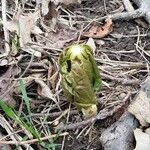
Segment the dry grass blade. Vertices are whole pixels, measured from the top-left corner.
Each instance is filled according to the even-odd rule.
[[[10,51],[9,41],[10,42],[9,36],[9,32],[5,25],[7,21],[6,15],[7,13],[6,14],[7,4],[6,6],[7,2],[6,0],[3,0],[1,1],[2,5],[2,19],[3,27],[5,42],[5,53],[0,55],[0,58],[8,55]]]
[[[0,144],[7,144],[7,145],[11,144],[15,145],[14,144],[20,145],[27,144],[31,144],[35,143],[39,141],[39,139],[31,139],[33,140],[21,141],[20,142],[18,141],[13,142],[15,141],[0,141]],[[65,133],[51,135],[44,137],[40,138],[40,141],[48,140],[49,139],[59,137],[68,135],[68,132],[63,132]]]

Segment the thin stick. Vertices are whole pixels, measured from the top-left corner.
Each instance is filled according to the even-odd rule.
[[[142,52],[140,51],[138,47],[139,47],[140,35],[140,31],[138,25],[137,28],[138,35],[136,44],[135,44],[137,52],[141,53],[140,54],[147,63],[149,63],[149,62],[146,57],[145,57],[143,53],[144,51],[143,49]]]
[[[66,132],[59,134],[55,134],[44,137],[37,139],[33,139],[25,141],[0,141],[0,146],[2,144],[6,144],[10,145],[11,144],[15,145],[18,144],[16,145],[30,144],[37,142],[40,140],[42,141],[52,138],[64,136],[68,135],[68,132]]]
[[[103,1],[104,7],[104,9],[107,16],[108,14],[106,5],[106,1],[105,0]]]
[[[124,104],[121,106],[119,105],[117,106],[113,109],[108,108],[108,107],[102,110],[98,113],[96,117],[90,119],[75,123],[71,124],[69,124],[66,126],[61,126],[58,128],[56,129],[59,130],[72,130],[78,128],[78,129],[82,128],[82,127],[87,125],[92,124],[96,121],[99,120],[103,120],[109,116],[111,116],[115,113],[116,113],[118,109],[124,106],[126,101],[128,100],[132,93],[130,92],[128,92],[123,100]]]
[[[69,109],[67,116],[66,124],[68,124],[70,113],[71,104],[70,103],[69,107],[68,111]],[[64,149],[65,142],[66,136],[64,136],[63,139],[61,149],[62,150]]]
[[[145,16],[145,12],[141,9],[140,8],[132,12],[123,12],[110,15],[109,15],[112,20],[125,19],[129,20],[130,19],[134,19]],[[103,16],[105,17],[97,18],[96,21],[100,21],[104,20],[108,18],[108,16]]]
[[[128,12],[130,12],[134,11],[134,8],[129,0],[122,0],[123,4],[124,4],[125,8]]]
[[[121,78],[113,77],[113,76],[102,73],[101,72],[101,76],[108,79],[115,81],[116,81],[123,84],[124,85],[136,84],[136,85],[140,83],[138,79],[129,79]]]
[[[0,54],[0,58],[4,56],[7,56],[9,53],[10,51],[9,40],[10,42],[9,37],[9,32],[6,27],[5,24],[7,22],[6,13],[6,0],[3,0],[1,1],[2,5],[2,19],[3,27],[5,42],[5,53],[1,55]]]

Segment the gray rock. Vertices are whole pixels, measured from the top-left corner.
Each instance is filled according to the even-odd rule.
[[[133,131],[137,126],[138,128],[138,123],[134,116],[129,113],[130,112],[125,112],[121,118],[115,123],[113,124],[103,132],[100,138],[102,145],[104,149],[105,150],[133,150],[134,148],[134,136]]]

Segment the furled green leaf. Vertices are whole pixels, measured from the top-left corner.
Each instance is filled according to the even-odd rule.
[[[64,50],[60,56],[59,59],[60,72],[62,76],[62,85],[64,92],[65,97],[66,95],[67,100],[74,104],[77,108],[83,112],[86,117],[90,117],[90,114],[86,114],[87,112],[92,114],[96,114],[97,109],[96,104],[96,100],[94,92],[100,88],[101,82],[99,71],[95,61],[92,55],[92,50],[89,46],[85,44],[80,44],[82,45],[74,45]],[[87,110],[86,112],[85,114],[85,110]]]

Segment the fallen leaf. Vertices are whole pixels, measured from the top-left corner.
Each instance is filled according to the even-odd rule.
[[[129,105],[128,110],[131,113],[137,118],[142,126],[148,126],[150,123],[150,76],[148,76],[146,80],[144,80],[146,81],[142,83],[141,88],[141,89],[137,95],[134,101]]]
[[[150,136],[147,134],[143,132],[142,131],[142,130],[137,128],[137,129],[134,130],[134,134],[136,141],[136,146],[134,150],[150,150]]]
[[[50,28],[50,30],[54,30],[55,32],[55,27],[57,22],[57,18],[58,12],[56,6],[53,2],[50,1],[51,2],[47,3],[48,1],[46,2],[48,6],[48,11],[46,6],[46,12],[45,10],[42,6],[42,12],[44,13],[42,13],[44,16],[43,23],[43,27],[48,28]],[[43,7],[43,4],[42,5]],[[49,32],[49,29],[48,30]]]
[[[49,65],[48,71],[48,75],[47,79],[48,77],[47,81],[48,79],[48,84],[49,84],[52,90],[52,93],[55,93],[55,89],[58,82],[59,74],[58,70],[55,66],[54,68],[55,65],[52,65],[50,62]]]
[[[51,85],[53,91],[55,91],[56,86],[58,79],[59,75],[58,71],[56,72],[50,77],[49,81]]]
[[[102,38],[106,36],[111,32],[112,32],[113,28],[112,25],[112,21],[109,17],[106,21],[106,22],[103,26],[101,25],[97,26],[97,25],[92,26],[89,30],[89,31],[83,33],[82,35],[86,37],[97,38]]]
[[[19,38],[19,42],[20,46],[22,49],[23,50],[27,52],[33,54],[33,52],[35,56],[40,57],[41,57],[41,53],[30,48],[27,44],[31,42],[32,42],[31,35],[31,33],[37,34],[41,34],[42,32],[42,31],[37,25],[36,27],[36,22],[39,18],[39,11],[38,11],[34,13],[30,13],[22,15],[22,14],[18,12],[18,13],[15,18],[11,21],[6,22],[6,24],[5,25],[8,30],[12,32],[16,32]]]
[[[62,49],[66,43],[67,43],[71,41],[76,39],[77,37],[77,32],[76,30],[66,29],[62,27],[58,30],[59,31],[53,32],[54,31],[49,32],[47,36],[45,37],[48,38],[51,42],[52,43],[48,42],[47,41],[46,46],[49,47],[58,49]]]
[[[80,4],[81,2],[81,0],[42,0],[38,2],[38,5],[41,5],[42,11],[42,15],[44,16],[48,14],[51,16],[55,16],[56,14],[56,10],[55,10],[57,5],[60,4],[68,5],[73,4]],[[53,5],[54,3],[55,5],[56,6]]]
[[[15,88],[11,88],[11,87],[14,83],[14,79],[13,81],[14,76],[18,74],[21,71],[19,70],[18,69],[18,68],[14,66],[9,66],[8,68],[5,66],[1,67],[0,68],[0,75],[1,73],[0,80],[0,99],[1,99],[7,104],[12,107],[14,107],[16,103],[16,102],[13,98],[13,93],[15,92]]]
[[[92,49],[94,54],[95,54],[96,46],[94,41],[93,38],[89,38],[86,44],[90,46]]]
[[[48,4],[46,4],[48,7],[48,11],[46,8],[46,11],[43,7],[42,10],[44,17],[45,20],[49,20],[53,18],[56,18],[57,17],[57,13],[56,6],[53,2],[50,1],[51,2],[47,3],[48,1],[46,3]],[[46,2],[44,2],[44,3],[45,3]],[[42,3],[42,5],[43,5],[43,4]]]
[[[42,80],[38,79],[35,79],[35,82],[39,85],[38,94],[43,97],[48,98],[53,100],[54,99],[54,95],[53,94],[48,86],[49,85],[45,85],[47,84]]]
[[[35,79],[35,81],[39,86],[37,91],[40,96],[50,99],[55,102],[59,109],[60,109],[60,107],[57,101],[54,96],[54,95],[47,84],[42,80],[38,79]]]
[[[150,127],[146,129],[145,132],[146,133],[150,136]]]

